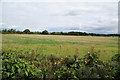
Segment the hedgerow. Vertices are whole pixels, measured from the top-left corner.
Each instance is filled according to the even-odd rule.
[[[120,58],[120,54],[115,55],[110,61],[104,61],[100,60],[98,54],[95,52],[90,52],[86,54],[83,58],[79,58],[78,56],[72,56],[74,57],[67,56],[63,58],[52,55],[50,56],[46,56],[42,54],[40,55],[35,54],[32,56],[23,54],[19,55],[14,53],[13,51],[8,51],[10,52],[2,52],[2,72],[2,80],[13,80],[11,79],[18,80],[22,80],[20,79],[27,80],[34,80],[32,79],[39,80],[37,79],[45,80],[49,79],[50,80],[76,80],[93,79],[119,79],[120,67],[120,61],[119,63]]]

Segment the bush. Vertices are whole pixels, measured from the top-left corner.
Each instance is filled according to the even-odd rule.
[[[2,72],[3,78],[3,80],[8,79],[25,79],[29,80],[36,79],[41,79],[45,80],[49,78],[51,80],[67,80],[74,79],[72,80],[90,79],[119,79],[119,68],[120,70],[119,61],[119,55],[115,55],[112,60],[111,62],[105,61],[100,60],[97,53],[95,52],[88,53],[83,57],[85,58],[79,58],[79,57],[75,55],[72,57],[67,56],[64,58],[57,57],[53,55],[48,56],[40,55],[38,57],[36,53],[35,55],[33,50],[32,53],[32,54],[28,56],[24,55],[26,54],[21,54],[21,56],[17,54],[17,55],[12,53],[12,51],[8,52],[2,52],[3,58],[3,63],[2,67],[3,74]],[[34,54],[33,58],[31,55],[33,55]],[[40,59],[37,58],[40,57]],[[43,57],[45,58],[42,58]]]
[[[112,61],[114,62],[115,68],[116,69],[115,76],[114,76],[116,80],[119,79],[120,79],[120,74],[119,76],[120,72],[120,53],[116,54],[116,55],[112,57]]]
[[[25,60],[14,56],[13,55],[12,53],[4,53],[3,51],[3,58],[2,71],[3,71],[2,74],[3,75],[2,78],[3,80],[6,79],[13,79],[17,80],[24,79],[30,79],[35,78],[36,73],[34,72],[36,71],[35,67],[26,62]]]

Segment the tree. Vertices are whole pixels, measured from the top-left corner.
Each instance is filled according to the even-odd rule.
[[[8,33],[16,33],[16,30],[14,29],[10,29],[9,28]]]
[[[2,31],[3,35],[5,33],[7,33],[7,29],[3,29]]]
[[[46,34],[50,33],[46,30],[44,30],[44,32],[43,30],[41,34]]]
[[[55,35],[55,32],[52,32],[51,35]]]
[[[25,29],[23,32],[27,34],[31,33],[30,32],[30,30],[29,29]]]

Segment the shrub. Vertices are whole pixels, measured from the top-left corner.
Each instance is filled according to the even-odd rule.
[[[112,57],[113,64],[115,67],[116,73],[115,71],[115,76],[114,76],[116,80],[119,79],[120,79],[120,75],[119,77],[120,71],[120,53],[116,54],[116,55]]]
[[[2,78],[3,80],[6,79],[18,79],[16,80],[21,79],[30,79],[35,78],[36,73],[35,72],[36,70],[34,66],[30,65],[28,64],[30,63],[28,63],[23,59],[13,56],[13,54],[11,53],[4,53],[3,51],[3,58],[2,71],[3,71],[2,74]]]
[[[30,52],[26,52],[25,54],[12,54],[14,53],[11,51],[7,52],[2,52],[3,58],[3,63],[2,67],[3,74],[2,72],[3,78],[3,80],[8,79],[25,79],[29,80],[36,79],[41,79],[45,80],[49,78],[51,80],[68,80],[72,79],[74,80],[91,79],[119,79],[119,72],[120,74],[119,68],[120,70],[119,61],[119,54],[115,55],[112,59],[112,62],[106,61],[104,61],[100,60],[98,54],[95,52],[90,52],[86,54],[83,58],[79,58],[79,57],[75,55],[72,57],[66,56],[65,58],[61,58],[54,55],[47,56],[43,55],[38,55],[33,53],[36,51],[32,51],[31,54],[27,55],[24,55]],[[34,55],[34,56],[31,55],[35,54]],[[39,60],[38,58],[39,56]]]

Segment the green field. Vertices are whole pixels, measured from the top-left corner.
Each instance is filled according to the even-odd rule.
[[[72,55],[76,54],[80,57],[82,57],[90,51],[93,50],[100,54],[100,59],[104,60],[108,60],[111,59],[112,56],[118,53],[118,37],[106,37],[84,36],[70,36],[54,35],[43,35],[27,34],[3,34],[2,37],[2,50],[5,51],[11,50],[16,52],[23,51],[29,51],[33,50],[36,51],[36,54],[40,54],[49,55],[54,54],[54,55],[63,57],[66,56],[74,56]],[[28,54],[27,52],[26,55]]]

